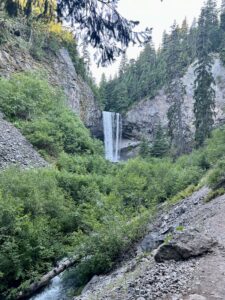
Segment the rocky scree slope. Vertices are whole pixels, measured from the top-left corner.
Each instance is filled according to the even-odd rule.
[[[192,195],[158,216],[153,223],[149,224],[149,232],[136,248],[136,252],[135,256],[110,274],[103,276],[95,276],[88,284],[83,291],[82,295],[74,298],[74,300],[126,300],[160,300],[164,299],[171,300],[208,300],[225,299],[225,227],[225,195],[219,197],[208,203],[204,201],[210,189],[204,187]],[[156,258],[160,256],[160,261]]]
[[[166,128],[168,123],[167,114],[168,108],[171,106],[164,89],[163,89],[158,92],[157,96],[152,99],[144,99],[133,105],[124,118],[124,128],[123,132],[125,136],[140,139],[144,136],[151,141],[156,128],[160,122]],[[215,120],[218,125],[225,122],[225,114],[224,110],[225,106],[225,68],[218,56],[215,56],[212,71],[216,84],[214,88],[216,93],[216,113]],[[193,120],[194,122],[193,106],[194,102],[193,95],[194,82],[195,78],[194,69],[194,63],[188,69],[182,80],[186,88],[186,93],[183,104],[182,103],[183,119],[184,123],[188,125],[190,130],[194,132]]]
[[[24,168],[37,167],[44,167],[48,165],[46,161],[37,153],[33,147],[13,125],[3,119],[3,115],[0,113],[0,169],[5,168],[11,165],[16,165]]]

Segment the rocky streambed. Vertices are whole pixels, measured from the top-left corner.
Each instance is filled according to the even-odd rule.
[[[85,288],[80,296],[73,299],[76,300],[146,300],[164,299],[173,300],[208,300],[225,299],[225,195],[217,198],[209,203],[205,203],[204,199],[209,192],[208,188],[204,187],[168,210],[156,218],[154,222],[149,225],[149,232],[143,240],[136,246],[136,253],[134,257],[109,274],[104,276],[94,276]]]

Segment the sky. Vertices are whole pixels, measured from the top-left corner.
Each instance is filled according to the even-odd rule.
[[[120,0],[119,3],[118,9],[121,14],[128,19],[136,20],[140,21],[140,25],[136,28],[141,30],[147,27],[153,28],[152,36],[153,42],[158,49],[159,44],[160,46],[163,31],[166,30],[168,33],[175,19],[180,25],[186,16],[187,19],[190,26],[194,18],[194,17],[198,18],[201,8],[204,4],[204,0],[134,0]],[[120,58],[118,58],[116,62],[110,66],[104,67],[97,67],[93,61],[91,68],[93,75],[97,82],[99,82],[103,72],[106,74],[107,78],[111,75],[113,76],[117,71],[119,66]],[[142,48],[138,47],[129,47],[127,53],[129,59],[133,58],[137,58]],[[222,0],[217,0],[218,8]]]

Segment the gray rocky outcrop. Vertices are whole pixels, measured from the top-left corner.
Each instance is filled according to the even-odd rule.
[[[180,233],[178,232],[167,242],[163,243],[157,250],[154,257],[157,262],[163,262],[167,260],[173,260],[177,261],[184,260],[202,255],[211,251],[216,244],[215,240],[202,234],[195,231],[185,231]]]
[[[3,119],[2,115],[0,115],[0,169],[3,169],[11,165],[16,165],[24,168],[39,167],[44,167],[48,165],[46,161],[37,153],[33,147],[13,125]]]
[[[35,60],[26,49],[22,49],[13,46],[11,47],[1,47],[0,52],[0,76],[8,77],[12,74],[19,71],[42,70],[46,73],[46,77],[51,84],[63,88],[67,97],[67,101],[68,105],[73,111],[79,115],[84,123],[94,134],[98,135],[100,130],[102,132],[101,119],[101,113],[96,102],[96,100],[92,91],[88,85],[77,73],[67,50],[63,48],[56,53],[46,53],[46,57],[44,56],[41,61]]]
[[[131,137],[138,139],[145,137],[151,140],[153,136],[156,127],[160,122],[165,127],[167,127],[168,121],[167,116],[167,112],[170,105],[169,101],[163,88],[153,99],[146,98],[133,105],[124,118],[124,136]],[[225,114],[224,110],[225,106],[225,68],[219,58],[215,55],[212,71],[215,80],[216,104],[216,115],[215,117],[216,123],[224,123],[225,119]],[[187,124],[191,132],[194,132],[193,120],[194,122],[193,105],[194,101],[193,96],[193,90],[195,77],[194,72],[194,63],[188,69],[183,78],[183,82],[186,88],[186,94],[184,98],[183,109],[184,123]]]

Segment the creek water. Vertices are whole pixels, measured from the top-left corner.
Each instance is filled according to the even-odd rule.
[[[62,281],[62,276],[60,275],[55,277],[51,280],[50,284],[36,295],[30,298],[29,300],[66,300],[67,298],[65,295],[66,293],[63,286]]]

